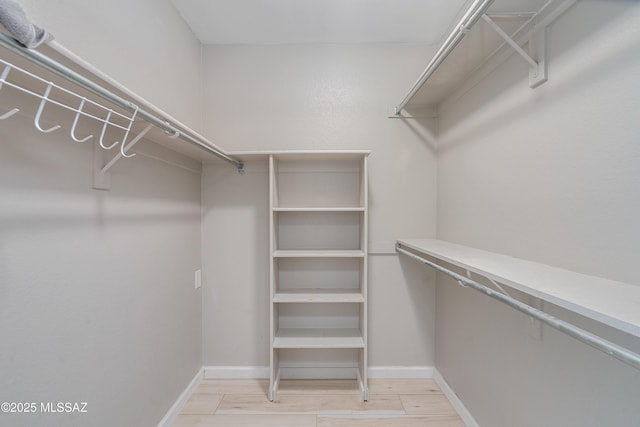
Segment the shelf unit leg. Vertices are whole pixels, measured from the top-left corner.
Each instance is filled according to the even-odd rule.
[[[269,400],[273,402],[275,402],[277,398],[277,391],[279,386],[280,378],[280,368],[277,368],[277,373],[274,380],[269,389]]]

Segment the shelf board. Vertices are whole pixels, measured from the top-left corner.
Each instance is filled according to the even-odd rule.
[[[364,295],[355,289],[298,289],[294,290],[281,290],[276,293],[273,298],[273,303],[364,303]]]
[[[365,256],[365,252],[361,250],[277,250],[273,252],[273,258],[362,258]]]
[[[353,206],[355,207],[274,207],[273,210],[275,212],[364,212],[366,208],[362,207]]]
[[[444,241],[424,239],[403,239],[398,241],[402,246],[418,253],[430,256],[486,277],[533,296],[640,338],[640,286],[634,285],[582,274],[546,265],[455,244]]]
[[[264,150],[252,151],[227,151],[227,154],[249,159],[264,158],[272,155],[280,159],[306,160],[315,159],[345,160],[362,158],[370,155],[371,150],[276,150],[272,151]]]
[[[278,330],[273,342],[273,348],[310,349],[333,348],[342,348],[346,349],[351,348],[364,348],[364,340],[359,329],[346,329],[294,328],[283,328]]]
[[[413,110],[418,114],[427,106],[435,107],[441,104],[453,95],[468,89],[469,82],[475,82],[516,52],[486,23],[481,18],[439,66],[432,75],[418,91],[406,107],[410,117]],[[528,39],[527,35],[533,30],[534,24],[538,24],[555,9],[562,6],[563,2],[550,2],[546,0],[496,0],[488,11],[489,17],[496,14],[506,16],[511,14],[511,18],[502,19],[498,17],[494,19],[502,29],[521,45]],[[527,12],[534,12],[539,15],[534,20]],[[520,19],[515,19],[520,12],[525,12]],[[461,16],[453,20],[451,29]],[[448,31],[443,37],[447,37]]]

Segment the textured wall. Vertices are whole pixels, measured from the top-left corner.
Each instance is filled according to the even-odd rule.
[[[91,190],[91,143],[75,144],[68,135],[73,116],[59,115],[48,105],[43,115],[44,127],[62,123],[64,128],[46,136],[34,129],[33,120],[38,101],[4,86],[0,98],[2,112],[19,104],[22,113],[0,123],[0,338],[0,401],[41,402],[87,402],[87,414],[0,415],[1,425],[101,426],[157,424],[202,365],[201,326],[201,290],[194,290],[194,271],[200,267],[201,244],[200,175],[140,156],[120,162],[112,170],[112,191],[105,192]],[[52,30],[60,43],[183,121],[197,127],[201,125],[200,46],[168,2],[137,1],[92,2],[64,1],[22,1],[33,21]],[[200,170],[200,163],[147,145],[157,155]],[[92,129],[85,129],[99,136],[100,128]]]
[[[435,182],[434,119],[402,120],[385,118],[407,90],[406,83],[417,76],[433,49],[429,46],[343,45],[208,46],[205,50],[205,132],[224,146],[234,150],[272,150],[371,149],[369,160],[370,208],[370,291],[369,320],[370,366],[433,366],[433,290],[431,273],[399,261],[394,252],[394,241],[401,236],[435,236]],[[204,338],[205,365],[268,366],[268,185],[266,164],[250,165],[246,176],[239,176],[232,170],[224,171],[211,164],[205,168],[203,182],[203,266],[205,275]]]
[[[581,1],[549,28],[549,81],[535,91],[528,88],[526,64],[516,55],[454,104],[448,106],[441,115],[438,160],[438,238],[593,275],[640,284],[637,266],[640,244],[637,215],[640,208],[639,125],[636,114],[640,108],[640,61],[637,52],[640,41],[640,8],[636,2]],[[437,293],[436,365],[482,426],[629,426],[640,416],[636,399],[640,392],[640,372],[546,327],[541,342],[528,336],[525,317],[439,277]],[[639,341],[547,305],[545,309],[638,351]]]
[[[202,125],[201,46],[188,27],[168,0],[112,0],[103,2],[76,0],[21,0],[22,4],[33,22],[47,29],[54,34],[55,40],[96,67],[185,124],[199,131]]]
[[[97,426],[157,424],[201,366],[201,291],[194,289],[194,271],[200,267],[200,175],[139,156],[121,162],[112,169],[112,189],[108,191],[91,190],[91,145],[73,143],[64,129],[45,135],[34,129],[31,115],[21,113],[0,124],[0,284],[0,402],[87,402],[88,414],[0,415],[1,425]],[[162,153],[166,157],[185,163],[178,156]],[[12,104],[3,102],[2,109]]]

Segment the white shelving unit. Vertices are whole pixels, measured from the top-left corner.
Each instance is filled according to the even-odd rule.
[[[332,369],[344,370],[345,364],[353,367],[354,377],[358,380],[363,400],[367,400],[367,228],[367,151],[325,151],[321,152],[277,152],[269,155],[270,202],[270,379],[269,398],[275,400],[282,371],[288,367],[307,368],[305,372],[324,371],[323,377],[331,375]],[[305,367],[305,357],[300,358],[300,352],[319,351]],[[326,361],[318,362],[318,357],[340,353],[338,364],[331,356]]]

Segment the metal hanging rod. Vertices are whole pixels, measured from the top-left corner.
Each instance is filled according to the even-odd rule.
[[[163,130],[169,135],[173,135],[235,166],[240,173],[244,173],[244,163],[237,159],[226,154],[204,138],[189,129],[184,129],[171,125],[168,120],[156,116],[81,75],[38,51],[25,48],[12,38],[5,34],[0,32],[0,45],[9,51],[47,70],[119,107],[139,118]]]
[[[489,8],[495,0],[475,0],[459,22],[451,32],[418,79],[404,98],[395,108],[395,114],[399,115],[405,107],[435,71],[465,36],[480,18]]]
[[[462,285],[471,288],[503,303],[560,331],[611,356],[637,369],[640,369],[640,355],[571,324],[521,302],[509,296],[493,290],[469,278],[454,272],[435,263],[402,248],[401,244],[396,244],[396,251],[428,266],[452,278]]]

